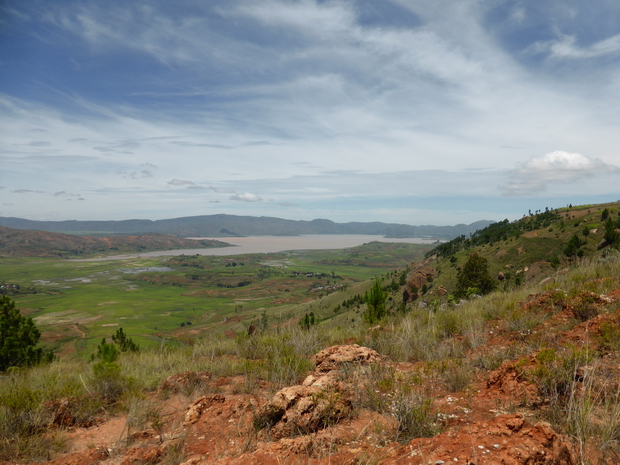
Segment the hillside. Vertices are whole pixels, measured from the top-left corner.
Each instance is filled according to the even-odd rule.
[[[461,224],[454,226],[413,226],[402,224],[389,224],[377,222],[365,223],[360,222],[338,223],[323,219],[317,219],[310,221],[298,221],[269,217],[255,217],[218,214],[161,220],[89,221],[35,221],[9,217],[0,217],[0,226],[29,230],[41,230],[54,232],[87,234],[140,234],[151,233],[170,234],[182,237],[217,237],[275,235],[330,234],[349,234],[382,235],[390,237],[430,237],[444,239],[449,239],[462,235],[468,235],[488,225],[490,221],[479,221],[469,225]]]
[[[69,235],[42,231],[19,230],[0,226],[0,257],[70,257],[90,255],[98,253],[115,252],[122,253],[151,251],[156,250],[191,249],[213,247],[221,247],[229,245],[223,242],[214,240],[198,240],[181,239],[175,236],[159,234],[144,234],[137,236],[112,236],[107,238]]]
[[[413,272],[418,271],[416,279],[411,278],[407,287],[410,293],[415,286],[419,289],[426,283],[425,299],[441,298],[444,302],[454,293],[459,272],[471,253],[475,251],[487,260],[489,273],[495,280],[497,288],[505,290],[516,288],[525,283],[539,282],[548,276],[566,269],[585,257],[598,257],[610,252],[611,244],[608,237],[620,234],[620,202],[558,209],[534,213],[514,222],[498,222],[476,232],[469,237],[461,236],[440,245],[426,254],[426,259],[413,266]],[[420,274],[428,274],[429,281],[422,280]]]
[[[269,308],[231,337],[192,337],[189,329],[177,345],[162,342],[159,350],[122,353],[105,377],[86,361],[66,358],[40,367],[9,372],[0,386],[0,405],[5,406],[0,421],[0,460],[44,460],[50,464],[266,464],[482,464],[599,465],[620,463],[620,256],[615,228],[620,216],[620,204],[606,204],[535,213],[516,222],[493,225],[472,236],[442,244],[405,269],[396,269],[379,278],[387,314],[378,322],[362,323],[372,299],[361,298],[373,282],[364,282],[288,309],[293,318],[277,319],[278,308]],[[474,251],[486,259],[497,288],[487,295],[453,299],[458,274]]]

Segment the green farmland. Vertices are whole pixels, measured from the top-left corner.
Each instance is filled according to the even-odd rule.
[[[135,258],[120,260],[80,261],[52,258],[2,258],[0,262],[0,283],[10,284],[12,296],[22,313],[33,318],[43,334],[42,340],[58,354],[89,356],[103,337],[108,337],[120,327],[143,348],[167,344],[189,343],[197,337],[211,337],[224,334],[230,337],[246,331],[249,324],[268,321],[270,325],[283,324],[302,315],[312,301],[323,298],[320,308],[333,317],[335,313],[331,307],[363,290],[367,280],[406,267],[411,261],[420,259],[432,245],[372,242],[361,246],[343,250],[323,250],[293,251],[269,254],[252,254],[223,257],[184,255],[175,257]]]

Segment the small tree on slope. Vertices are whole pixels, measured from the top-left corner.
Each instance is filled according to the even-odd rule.
[[[482,295],[489,293],[495,288],[495,283],[488,270],[488,263],[487,259],[481,256],[477,252],[473,252],[458,273],[455,294],[456,297],[465,297],[468,293],[468,289],[476,289]]]
[[[364,299],[367,304],[367,308],[363,315],[364,321],[369,324],[373,324],[383,318],[387,314],[387,310],[385,306],[386,294],[377,278],[369,292],[367,292]]]

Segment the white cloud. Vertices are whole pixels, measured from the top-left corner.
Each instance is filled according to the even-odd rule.
[[[194,182],[186,180],[174,179],[170,181],[167,184],[171,186],[197,186]]]
[[[514,196],[525,195],[531,195],[545,191],[549,185],[560,183],[574,183],[588,177],[604,174],[619,173],[620,169],[616,166],[607,164],[598,159],[591,158],[578,153],[573,153],[562,151],[553,151],[541,157],[535,157],[509,173],[509,181],[507,185],[500,187],[506,195]]]
[[[258,202],[262,201],[262,198],[255,194],[249,193],[245,192],[247,193],[242,193],[234,195],[230,197],[230,200],[249,202]]]

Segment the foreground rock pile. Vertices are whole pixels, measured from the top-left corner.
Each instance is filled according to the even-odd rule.
[[[365,374],[374,367],[389,365],[404,372],[412,366],[390,364],[374,350],[356,345],[341,345],[325,349],[314,356],[316,368],[301,384],[283,388],[270,397],[264,390],[248,394],[235,392],[233,379],[227,384],[203,372],[179,374],[165,381],[160,388],[171,396],[161,402],[167,425],[159,431],[150,429],[128,433],[119,419],[114,432],[112,423],[71,431],[74,451],[50,463],[64,465],[91,463],[132,465],[137,464],[180,463],[187,465],[210,464],[271,464],[294,463],[341,464],[371,463],[392,464],[522,464],[569,465],[578,463],[569,442],[545,423],[529,421],[523,413],[503,414],[492,408],[492,396],[525,395],[534,393],[534,388],[521,378],[509,362],[479,383],[479,389],[471,391],[468,397],[435,392],[433,403],[437,411],[438,434],[433,437],[413,439],[405,443],[393,442],[396,420],[383,412],[361,407],[357,400]],[[196,383],[220,392],[202,396],[192,401],[179,392]],[[95,431],[108,440],[98,442]]]

